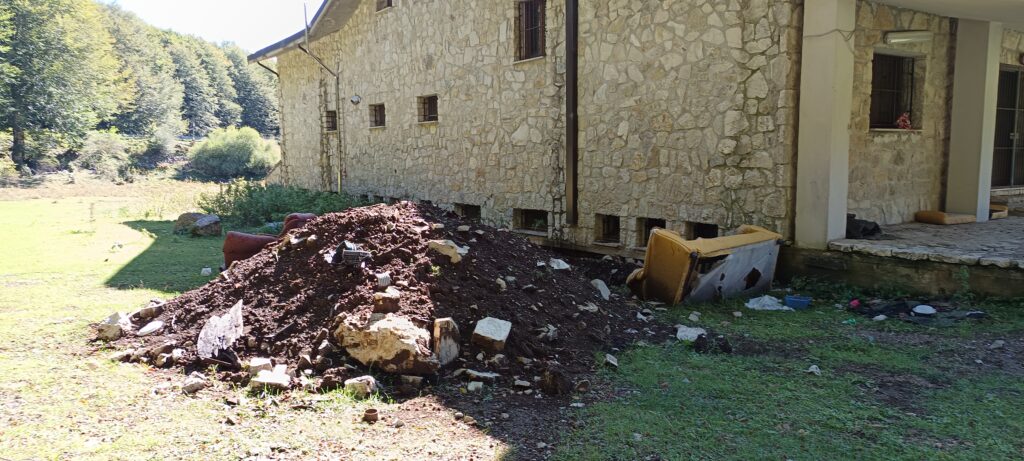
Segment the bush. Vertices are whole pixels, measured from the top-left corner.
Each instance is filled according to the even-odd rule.
[[[280,149],[275,142],[263,139],[256,130],[246,127],[240,128],[230,127],[215,130],[203,141],[195,145],[189,153],[192,171],[202,177],[226,179],[242,177],[249,178],[260,178],[265,176],[280,159]]]
[[[282,221],[287,214],[295,212],[304,212],[320,214],[340,211],[364,204],[346,194],[312,191],[304,189],[274,185],[264,185],[243,180],[236,180],[226,185],[217,194],[202,194],[198,200],[199,207],[205,212],[219,215],[226,221],[237,226],[258,226],[271,222]]]
[[[115,181],[132,181],[135,174],[134,159],[142,149],[140,142],[128,139],[112,131],[98,131],[89,133],[78,153],[78,157],[69,164],[75,169],[90,169],[100,177]]]

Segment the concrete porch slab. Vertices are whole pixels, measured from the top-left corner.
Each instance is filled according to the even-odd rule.
[[[903,259],[913,261],[926,261],[971,266],[991,266],[1003,269],[1024,269],[1024,217],[1012,216],[1008,218],[986,222],[947,226],[913,223],[883,227],[883,236],[876,240],[841,239],[829,243],[829,249],[833,251]]]

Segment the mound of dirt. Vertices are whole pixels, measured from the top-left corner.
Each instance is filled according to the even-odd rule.
[[[458,327],[459,358],[446,366],[399,367],[391,371],[433,377],[465,374],[457,369],[497,373],[487,378],[510,385],[519,377],[545,376],[534,384],[556,394],[569,391],[575,375],[593,371],[596,352],[622,346],[650,334],[670,338],[669,328],[646,320],[637,308],[614,294],[608,302],[585,275],[595,273],[595,261],[558,270],[560,256],[531,243],[517,234],[470,222],[434,207],[403,202],[393,205],[377,205],[319,217],[248,260],[238,262],[213,281],[166,303],[156,318],[165,324],[160,334],[143,337],[129,335],[120,342],[135,349],[135,360],[153,361],[157,355],[176,348],[178,366],[220,364],[225,378],[244,383],[250,378],[240,365],[255,357],[271,358],[275,364],[287,364],[289,375],[322,380],[323,387],[331,387],[370,368],[376,372],[389,367],[363,361],[350,342],[372,343],[375,339],[362,336],[386,323],[417,330],[405,343],[436,360],[438,351],[432,350],[435,318],[453,318]],[[212,316],[224,316],[241,301],[244,328],[229,350],[211,359],[197,356],[197,338]],[[511,331],[501,351],[471,337],[478,321],[488,317],[511,322]],[[346,242],[359,246],[369,257],[351,265],[340,261]],[[430,248],[432,241],[450,241],[466,251],[459,259]],[[390,274],[390,284],[378,281],[381,273]]]

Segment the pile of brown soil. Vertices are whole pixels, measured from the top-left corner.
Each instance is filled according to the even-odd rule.
[[[660,338],[672,337],[669,328],[644,320],[635,305],[624,303],[616,293],[606,302],[574,261],[570,270],[556,270],[538,263],[561,257],[511,232],[464,221],[457,216],[434,207],[403,202],[395,205],[377,205],[321,216],[250,259],[238,263],[210,283],[168,302],[158,318],[166,324],[159,336],[122,338],[122,343],[143,350],[163,349],[169,341],[186,350],[180,364],[199,364],[195,346],[198,335],[212,315],[222,315],[238,301],[243,301],[244,333],[232,347],[243,364],[251,357],[268,357],[293,369],[315,368],[315,376],[328,376],[331,384],[363,372],[366,368],[345,355],[344,350],[319,348],[325,338],[332,343],[339,316],[369,316],[373,309],[373,294],[380,291],[375,273],[388,272],[402,293],[397,313],[430,332],[435,318],[453,317],[461,331],[461,357],[439,373],[443,376],[458,368],[501,373],[499,381],[511,386],[513,376],[555,376],[548,392],[560,393],[573,384],[574,376],[592,372],[597,351],[607,351],[634,341],[654,329]],[[512,329],[501,360],[494,360],[494,353],[477,354],[481,351],[469,341],[476,322],[488,316],[512,322]],[[345,241],[360,245],[373,256],[355,267],[331,261]],[[470,249],[461,262],[451,263],[450,258],[427,248],[430,240],[451,240]],[[225,378],[245,382],[245,372],[225,374]],[[594,261],[586,263],[588,273],[594,273]],[[313,365],[300,357],[309,353]],[[504,291],[496,280],[505,280]],[[457,229],[468,224],[470,231]]]

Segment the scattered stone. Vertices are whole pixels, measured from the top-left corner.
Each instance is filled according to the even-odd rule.
[[[435,223],[431,225],[431,226],[433,230],[441,230],[445,229],[445,225],[442,223]]]
[[[454,264],[460,262],[464,256],[468,254],[469,248],[467,247],[460,247],[451,240],[433,240],[428,242],[428,249],[449,257],[451,262]]]
[[[127,362],[131,361],[135,351],[132,349],[126,349],[126,350],[115,352],[108,357],[109,360],[116,362]]]
[[[632,434],[633,440],[638,442],[642,440],[643,438],[642,434],[638,433],[634,433]]]
[[[212,275],[212,268],[208,267],[205,267],[201,269],[201,276],[207,277]]]
[[[512,325],[511,322],[491,317],[487,317],[478,321],[472,335],[471,342],[488,351],[495,352],[503,350],[511,330]]]
[[[577,408],[584,408],[585,406],[585,404],[581,402],[575,402],[570,404],[570,407]]]
[[[500,291],[503,292],[507,290],[507,282],[501,278],[497,278],[496,281]]]
[[[207,387],[208,383],[205,376],[197,372],[193,372],[185,381],[182,387],[183,392],[187,394],[193,394]]]
[[[392,427],[396,428],[400,428],[404,426],[404,422],[403,421],[399,419],[395,419],[391,424]]]
[[[503,420],[508,420],[510,416],[508,413],[502,413],[498,416]]]
[[[544,327],[538,329],[538,333],[537,337],[541,340],[550,342],[556,340],[558,335],[558,331],[557,328],[550,324],[549,324]]]
[[[514,386],[518,388],[528,388],[532,387],[531,383],[529,381],[521,380],[515,380],[514,382]]]
[[[568,270],[572,267],[563,260],[559,259],[552,258],[547,263],[549,267],[554,270]]]
[[[1003,340],[995,340],[989,347],[990,350],[1000,349],[1004,347],[1005,347],[1005,341]]]
[[[457,227],[457,231],[460,232],[469,232],[471,228],[469,225],[462,225]]]
[[[136,314],[140,319],[145,320],[153,319],[163,313],[163,308],[166,303],[164,300],[158,299],[153,299],[145,306],[139,310]]]
[[[610,365],[615,368],[618,368],[619,364],[617,358],[610,354],[606,354],[604,363],[607,365]]]
[[[605,282],[599,279],[595,279],[590,282],[600,293],[601,297],[605,300],[609,300],[611,292]]]
[[[457,323],[451,318],[435,319],[434,324],[432,343],[434,353],[437,357],[440,366],[446,366],[458,358],[460,350],[459,343],[461,336]]]
[[[243,301],[239,300],[224,316],[212,316],[201,330],[197,340],[197,351],[200,358],[207,359],[219,356],[221,352],[228,350],[243,333],[243,322],[242,313]]]
[[[272,360],[268,358],[254,357],[249,360],[248,369],[251,374],[257,374],[262,371],[271,371],[273,368]]]
[[[381,313],[392,313],[397,312],[400,308],[401,291],[394,287],[389,287],[383,292],[374,293],[373,297],[374,301],[374,312]]]
[[[817,376],[821,376],[822,372],[820,369],[817,365],[812,365],[804,372],[809,374],[813,374]]]
[[[220,236],[222,232],[221,220],[219,216],[212,214],[205,215],[196,220],[189,228],[191,235],[200,237],[209,236]]]
[[[936,315],[937,311],[934,307],[927,305],[918,305],[912,309],[913,314],[921,316],[931,316]]]
[[[130,331],[132,327],[128,314],[124,313],[114,313],[108,317],[97,326],[97,339],[108,341],[113,341],[121,338],[125,332]]]
[[[440,366],[437,358],[430,349],[430,332],[413,324],[410,319],[392,314],[373,314],[365,325],[359,318],[348,318],[343,320],[335,332],[335,337],[340,345],[350,356],[366,366],[380,367],[384,371],[390,373],[417,374],[430,374],[436,372]]]
[[[736,318],[740,318],[743,317],[743,313],[740,311],[735,311],[731,314]]]
[[[547,446],[547,444],[543,442],[537,442],[536,445],[535,445],[537,449],[545,449]]]
[[[589,380],[582,380],[577,383],[575,387],[576,391],[582,393],[588,393],[591,387],[591,384]]]
[[[163,368],[173,365],[173,360],[170,353],[161,353],[163,354],[158,354],[154,360],[154,364],[156,367]]]
[[[707,334],[706,330],[702,328],[683,326],[685,325],[676,325],[676,338],[681,341],[692,342],[696,341],[699,336]]]
[[[500,376],[500,374],[492,372],[485,372],[473,370],[470,369],[466,371],[467,376],[472,380],[488,382],[495,382]]]
[[[588,302],[584,305],[577,306],[579,310],[586,312],[592,313],[596,313],[599,312],[599,308],[597,305],[592,302]]]
[[[477,381],[471,381],[467,386],[467,390],[470,392],[479,392],[483,390],[484,384],[483,382]]]
[[[468,425],[473,426],[473,425],[477,425],[477,420],[474,418],[470,416],[466,416],[463,418],[463,422]]]
[[[147,336],[151,334],[155,333],[161,330],[165,323],[159,320],[154,320],[146,325],[137,332],[137,336]]]
[[[266,388],[280,390],[286,390],[290,388],[291,384],[291,376],[285,373],[279,373],[276,367],[273,371],[263,370],[256,374],[250,381],[250,387],[257,388]]]
[[[872,320],[878,322],[887,320],[889,318],[885,315],[883,313],[872,318]]]
[[[344,386],[345,391],[346,391],[358,398],[366,398],[378,391],[378,386],[374,377],[368,375],[350,379],[345,381]]]
[[[423,377],[419,376],[407,375],[401,375],[400,380],[403,384],[411,386],[418,388],[422,386],[423,382]]]
[[[377,285],[379,289],[385,289],[392,285],[392,280],[390,272],[384,272],[375,274],[377,281]]]
[[[689,315],[688,320],[692,322],[699,322],[701,317],[701,313],[697,311],[693,312]]]
[[[465,415],[461,412],[455,412],[453,416],[455,420],[459,420],[463,419]]]

